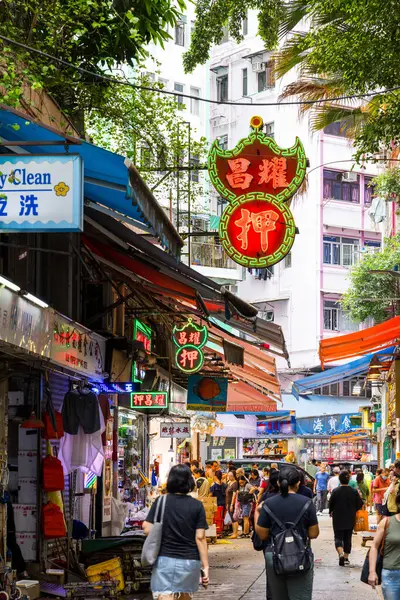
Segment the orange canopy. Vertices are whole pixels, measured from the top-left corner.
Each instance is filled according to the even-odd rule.
[[[255,413],[260,412],[264,413],[269,412],[276,412],[277,408],[277,403],[271,398],[261,393],[246,383],[240,381],[238,382],[230,382],[228,385],[227,408],[228,412],[242,412]]]
[[[320,342],[319,353],[322,366],[326,363],[370,353],[398,344],[400,341],[400,316],[397,316],[385,322],[363,330],[348,334],[325,339]]]

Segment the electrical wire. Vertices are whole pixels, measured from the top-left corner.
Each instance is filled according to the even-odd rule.
[[[215,100],[173,91],[136,84],[107,75],[103,75],[75,65],[42,51],[2,35],[0,35],[1,40],[30,52],[35,53],[45,58],[77,71],[78,72],[106,82],[129,87],[136,89],[159,93],[181,98],[192,99],[210,104],[222,105],[243,106],[249,107],[306,105],[311,105],[336,101],[370,97],[384,94],[400,90],[400,85],[384,90],[350,95],[346,95],[327,98],[323,98],[316,100],[304,100],[280,102],[255,103]]]

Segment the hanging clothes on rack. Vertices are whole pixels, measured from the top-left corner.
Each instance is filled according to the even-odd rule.
[[[92,434],[96,432],[100,429],[100,415],[99,402],[96,394],[86,387],[69,391],[65,396],[62,410],[64,432],[74,435],[78,433],[79,426],[81,426],[85,434]]]

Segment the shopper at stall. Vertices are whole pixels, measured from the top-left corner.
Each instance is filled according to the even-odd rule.
[[[252,469],[249,476],[249,482],[253,487],[258,489],[260,487],[261,479],[259,475],[259,471],[256,469]]]
[[[210,485],[209,481],[205,476],[204,470],[199,469],[195,469],[193,473],[194,478],[197,491],[197,498],[200,499],[208,497],[210,493]]]
[[[316,493],[317,497],[316,506],[317,510],[317,514],[323,514],[323,510],[326,508],[328,489],[328,485],[329,475],[326,471],[326,463],[321,463],[320,470],[316,473],[314,483],[314,494]]]
[[[332,493],[334,489],[335,489],[340,486],[340,481],[339,476],[341,471],[339,467],[334,467],[333,472],[333,476],[329,479],[328,484],[328,493]]]
[[[210,496],[217,498],[217,507],[225,507],[226,503],[226,492],[227,486],[222,480],[223,476],[222,471],[217,471],[214,477],[214,482],[210,489]]]
[[[350,474],[348,471],[342,471],[339,476],[340,486],[333,490],[329,502],[329,513],[332,518],[334,534],[335,545],[339,558],[339,565],[342,567],[349,563],[349,557],[352,547],[352,537],[356,516],[356,512],[361,509],[363,505],[363,501],[359,493],[349,486]]]
[[[377,522],[379,524],[383,517],[383,501],[385,493],[389,488],[390,483],[389,480],[389,469],[378,469],[374,480],[371,485],[371,490],[373,494],[373,501],[375,505]]]
[[[152,571],[151,588],[154,598],[162,600],[173,600],[177,597],[181,600],[190,600],[194,593],[198,591],[200,580],[204,585],[209,583],[209,568],[207,542],[205,532],[208,527],[204,507],[202,503],[188,495],[193,489],[194,482],[189,468],[184,465],[178,465],[171,468],[167,483],[167,491],[161,545],[157,561]],[[158,499],[153,505],[146,520],[143,525],[145,535],[150,534],[154,521]]]
[[[255,518],[257,535],[262,540],[275,539],[282,530],[281,523],[297,523],[294,527],[303,540],[305,546],[309,547],[309,540],[319,537],[319,527],[314,505],[309,499],[297,493],[300,482],[299,472],[295,467],[287,465],[279,472],[279,480],[280,494],[268,499],[264,504],[273,513],[274,519],[261,505],[257,507]],[[313,584],[313,557],[310,550],[309,553],[311,564],[309,569],[304,570],[301,574],[288,576],[284,574],[277,575],[274,569],[272,547],[268,548],[265,553],[268,587],[272,600],[311,600]]]
[[[244,475],[241,475],[238,480],[239,484],[239,487],[237,495],[239,510],[240,515],[243,520],[243,528],[242,537],[249,537],[250,529],[250,516],[254,499],[254,495],[253,491],[254,487],[250,484]]]
[[[400,492],[396,497],[397,513],[391,517],[383,519],[380,523],[369,554],[369,573],[368,582],[374,589],[378,582],[378,578],[376,572],[376,566],[378,554],[381,550],[381,546],[383,542],[382,592],[385,600],[400,600],[400,513]]]
[[[369,490],[368,486],[364,480],[364,474],[361,472],[359,472],[356,479],[358,487],[359,492],[363,502],[364,506],[368,506],[369,496]]]
[[[227,477],[226,504],[226,509],[229,513],[232,523],[232,534],[231,539],[238,539],[238,521],[237,516],[235,513],[235,509],[239,485],[234,471],[229,471]]]

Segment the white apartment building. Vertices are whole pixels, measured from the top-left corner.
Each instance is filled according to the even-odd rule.
[[[265,318],[273,320],[283,327],[291,360],[291,371],[302,373],[319,365],[318,350],[320,340],[325,337],[353,331],[364,325],[350,322],[341,309],[338,301],[348,286],[349,268],[358,260],[363,252],[375,250],[381,246],[382,236],[379,227],[374,224],[368,215],[371,199],[370,179],[378,170],[373,164],[361,170],[357,165],[353,168],[351,143],[340,134],[340,127],[333,126],[318,134],[311,134],[307,117],[299,119],[298,106],[258,106],[258,103],[275,103],[284,86],[295,78],[292,74],[276,83],[273,78],[271,54],[257,35],[257,15],[252,11],[244,25],[244,39],[240,45],[228,40],[213,49],[210,63],[211,97],[222,101],[247,102],[249,106],[218,105],[211,109],[210,139],[219,138],[223,148],[232,149],[240,139],[248,135],[250,116],[260,115],[265,123],[264,131],[275,138],[280,147],[291,147],[297,135],[303,142],[309,162],[307,192],[292,202],[292,209],[299,232],[291,252],[284,261],[269,269],[246,271],[242,282],[238,283],[238,294],[258,307]],[[224,207],[223,200],[214,195],[213,208],[220,216]],[[286,377],[282,382],[283,389],[290,390],[290,381]],[[282,362],[279,366],[282,372],[287,371],[287,365]]]

